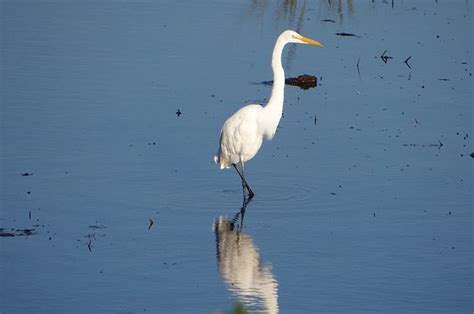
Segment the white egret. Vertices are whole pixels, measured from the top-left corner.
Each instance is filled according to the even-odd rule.
[[[241,178],[244,196],[245,200],[245,190],[247,190],[250,200],[254,195],[244,176],[244,163],[253,158],[261,147],[264,138],[271,140],[274,136],[283,111],[285,76],[281,61],[283,49],[287,43],[291,43],[308,44],[323,47],[319,42],[303,36],[292,30],[286,30],[277,38],[272,55],[272,67],[274,76],[272,92],[268,103],[264,106],[257,104],[250,104],[241,108],[226,120],[221,130],[219,150],[214,157],[214,161],[219,164],[221,169],[227,168],[233,166]],[[236,165],[241,164],[241,171]]]

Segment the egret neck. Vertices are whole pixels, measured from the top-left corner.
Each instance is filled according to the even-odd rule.
[[[272,68],[274,76],[272,91],[271,96],[267,104],[262,111],[261,117],[266,123],[261,124],[265,127],[264,134],[267,139],[272,139],[275,133],[282,115],[283,109],[284,96],[285,76],[283,67],[281,61],[283,49],[287,42],[282,36],[279,36],[275,45],[272,56]]]

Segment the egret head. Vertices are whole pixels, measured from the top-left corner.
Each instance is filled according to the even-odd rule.
[[[285,40],[286,42],[291,43],[308,44],[317,46],[321,47],[325,47],[319,42],[301,35],[300,34],[296,32],[291,30],[287,30],[281,34]]]

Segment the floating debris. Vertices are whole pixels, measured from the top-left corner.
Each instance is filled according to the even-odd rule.
[[[106,226],[102,224],[97,224],[99,225],[90,225],[89,228],[94,229],[105,229],[106,227]]]
[[[470,155],[471,158],[474,158],[474,153],[473,151]]]
[[[85,239],[84,243],[82,239],[78,239],[77,241],[85,244],[90,252],[92,252],[92,250],[94,242],[101,238],[105,237],[106,235],[103,231],[99,232],[99,230],[102,230],[107,228],[107,226],[103,224],[98,223],[96,220],[94,225],[89,225],[88,228],[93,230],[83,237]]]
[[[34,173],[23,172],[25,173],[21,173],[21,176],[32,176],[33,174]]]
[[[385,55],[387,51],[388,50],[384,50],[384,51],[381,56],[380,56],[383,62],[386,63],[387,63],[389,59],[393,59],[393,57]]]
[[[356,67],[357,67],[358,74],[359,80],[361,80],[360,67],[359,69],[360,60],[360,56],[359,56]]]
[[[431,144],[428,146],[433,147],[438,147],[438,149],[441,149],[442,146],[444,146],[442,142],[439,140],[438,139],[439,143],[440,144]]]
[[[317,78],[312,75],[304,74],[297,77],[289,78],[285,79],[285,84],[293,86],[297,86],[304,90],[306,90],[310,88],[313,88],[317,86]],[[270,85],[273,85],[273,81],[264,81],[256,84]]]
[[[408,67],[409,68],[411,69],[411,67],[409,63],[408,62],[411,58],[411,57],[410,55],[407,59],[406,58],[404,62]]]
[[[325,22],[336,23],[336,21],[332,19],[323,19],[320,21]]]
[[[30,236],[36,234],[35,229],[31,228],[32,229],[27,228],[23,229],[16,229],[16,230],[12,228],[11,232],[6,231],[2,228],[0,228],[0,237],[9,237],[26,236]]]
[[[154,223],[154,222],[150,217],[149,219],[149,223],[148,230],[150,230]]]
[[[338,36],[347,37],[354,37],[361,38],[361,36],[351,33],[341,32],[337,33],[334,33]]]
[[[438,144],[431,144],[427,145],[423,144],[417,144],[413,143],[409,144],[403,144],[404,147],[428,147],[437,147],[439,149],[445,145],[443,144],[440,140]]]

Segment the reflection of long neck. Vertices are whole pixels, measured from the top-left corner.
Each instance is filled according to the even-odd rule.
[[[286,44],[285,40],[279,37],[276,42],[272,56],[272,67],[274,76],[272,92],[268,104],[264,107],[265,125],[266,127],[265,134],[268,139],[272,138],[280,121],[283,110],[284,95],[285,75],[281,60],[283,49]]]

